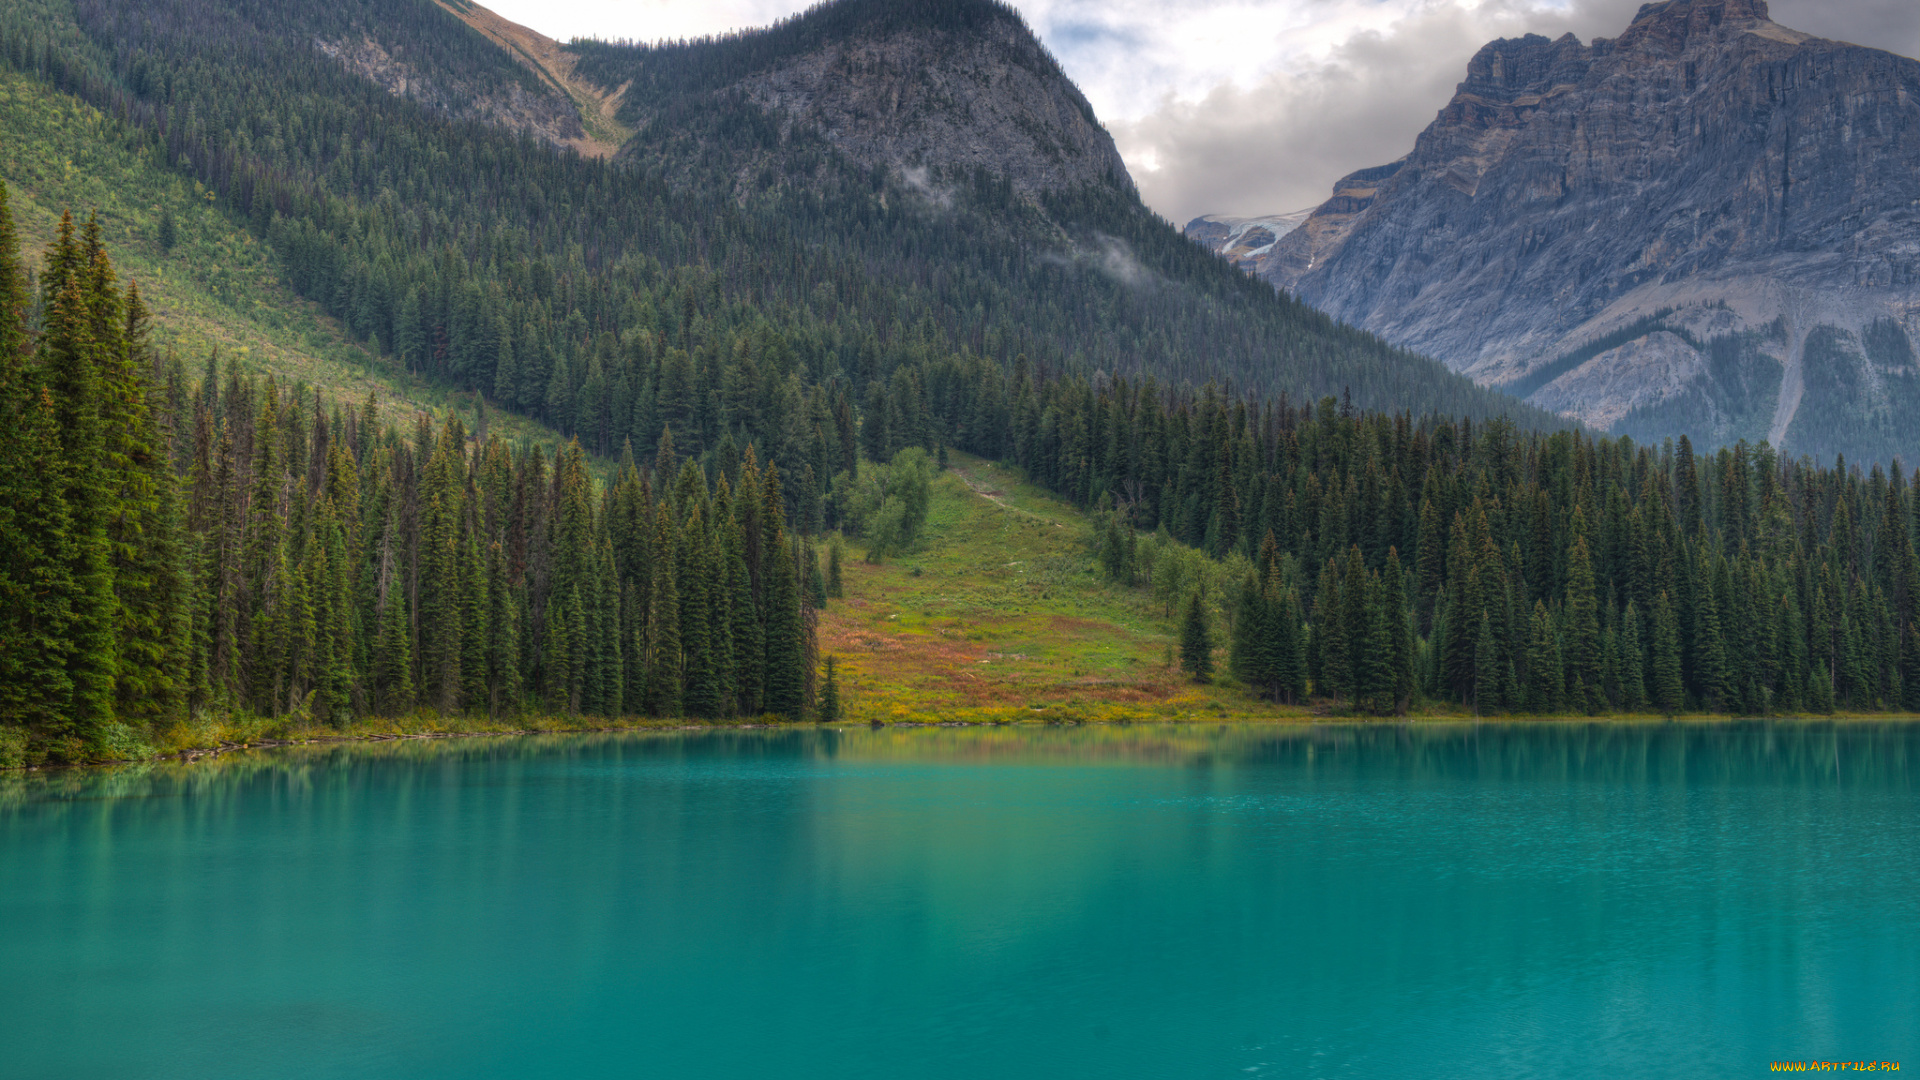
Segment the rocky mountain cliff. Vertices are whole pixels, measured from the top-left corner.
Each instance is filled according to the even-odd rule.
[[[1920,458],[1920,377],[1911,343],[1920,327],[1920,63],[1875,49],[1811,37],[1771,22],[1764,0],[1670,0],[1645,6],[1617,40],[1529,37],[1492,42],[1474,57],[1456,94],[1403,160],[1343,178],[1331,199],[1251,261],[1250,269],[1328,312],[1569,416],[1644,438],[1687,432],[1708,443],[1765,438],[1793,453]]]
[[[993,0],[837,0],[762,30],[694,42],[642,47],[577,42],[577,73],[609,86],[630,86],[619,116],[637,129],[685,133],[746,103],[778,124],[763,145],[769,152],[790,143],[797,131],[821,140],[858,167],[902,177],[937,197],[938,176],[986,171],[1027,199],[1095,184],[1133,189],[1120,154],[1088,103],[1012,7]]]
[[[841,152],[865,166],[902,169],[935,166],[987,169],[1007,179],[1022,194],[1054,191],[1128,176],[1111,136],[1098,123],[1089,104],[1021,23],[1004,19],[973,33],[957,34],[920,26],[841,42],[787,60],[737,84],[748,99],[789,119],[819,129]]]

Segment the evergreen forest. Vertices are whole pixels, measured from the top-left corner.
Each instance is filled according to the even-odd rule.
[[[92,224],[66,223],[30,294],[0,193],[0,442],[7,447],[0,490],[0,723],[31,734],[40,755],[66,761],[124,753],[149,728],[207,710],[233,710],[338,725],[354,715],[402,716],[422,707],[446,713],[801,718],[814,692],[813,614],[826,588],[812,550],[792,524],[779,466],[757,462],[752,448],[719,456],[713,483],[664,436],[644,473],[628,454],[606,483],[596,483],[577,439],[551,454],[420,417],[411,431],[382,421],[377,399],[338,409],[210,364],[197,382],[146,346],[147,315],[135,284],[121,285]]]
[[[262,0],[19,0],[0,12],[0,62],[112,116],[111,136],[150,167],[200,184],[208,204],[273,254],[291,288],[341,324],[384,372],[447,389],[474,407],[436,420],[155,348],[137,283],[120,280],[97,222],[68,219],[30,271],[0,190],[0,732],[44,761],[125,757],[149,733],[187,717],[224,712],[332,725],[404,715],[736,718],[841,716],[843,667],[823,666],[814,626],[839,584],[839,546],[825,572],[814,547],[855,535],[880,559],[920,545],[927,475],[953,450],[1008,464],[1090,515],[1089,562],[1120,588],[1170,589],[1157,552],[1213,560],[1216,595],[1185,579],[1168,609],[1188,678],[1229,681],[1276,702],[1368,714],[1815,713],[1920,709],[1919,476],[1780,458],[1767,448],[1597,438],[1316,313],[1217,260],[1143,208],[1125,179],[1026,201],[988,172],[940,172],[952,203],[932,213],[900,176],[853,168],[805,126],[780,127],[726,87],[819,38],[923,22],[949,30],[1016,16],[997,3],[832,4],[756,33],[656,46],[581,44],[581,72],[632,86],[623,117],[638,133],[616,158],[590,159],[487,122],[484,103],[543,90],[538,80],[431,0],[267,3]],[[435,74],[432,98],[393,94],[313,46],[358,34]],[[490,433],[488,410],[540,420],[564,442]],[[1073,250],[1123,252],[1142,273],[1116,274]]]

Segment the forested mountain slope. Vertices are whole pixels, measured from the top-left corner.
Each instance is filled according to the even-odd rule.
[[[320,389],[330,402],[361,401],[376,393],[392,408],[441,414],[450,409],[473,415],[478,405],[473,396],[381,363],[336,320],[291,290],[278,255],[207,198],[204,187],[139,150],[136,131],[75,99],[19,74],[0,73],[0,127],[8,136],[0,177],[7,184],[28,267],[36,270],[67,208],[84,207],[100,216],[103,244],[125,275],[137,280],[153,317],[152,343],[156,351],[201,369],[211,355],[292,388],[304,384]],[[555,433],[526,418],[494,410],[490,427],[510,437],[553,441]]]
[[[1329,201],[1255,260],[1257,272],[1330,313],[1569,417],[1648,440],[1686,432],[1709,446],[1762,438],[1789,453],[1879,460],[1920,455],[1920,371],[1912,345],[1920,320],[1920,62],[1863,46],[1815,38],[1772,22],[1764,0],[1667,0],[1646,5],[1620,37],[1589,42],[1535,36],[1492,42],[1470,61],[1464,82],[1403,160],[1343,178]]]
[[[1102,167],[1045,190],[977,162],[941,160],[953,123],[877,129],[874,145],[922,145],[919,161],[869,167],[806,117],[759,106],[735,82],[769,73],[760,51],[807,64],[817,43],[850,35],[966,34],[976,21],[992,28],[975,51],[1008,50],[1025,80],[1058,74],[1010,12],[983,0],[904,6],[843,0],[764,32],[658,49],[584,45],[572,76],[626,87],[621,116],[643,129],[615,161],[559,153],[518,115],[486,104],[556,90],[509,52],[430,0],[380,4],[256,3],[249,0],[14,0],[5,11],[4,54],[17,68],[126,117],[153,142],[142,151],[198,180],[284,262],[289,281],[392,363],[532,415],[609,454],[627,439],[650,446],[665,422],[710,446],[732,417],[687,415],[685,401],[709,402],[734,357],[770,353],[808,387],[831,384],[861,410],[873,384],[919,356],[971,352],[1007,367],[1022,354],[1041,370],[1084,374],[1132,372],[1309,396],[1351,388],[1356,403],[1484,415],[1516,409],[1512,402],[1222,270],[1139,204],[1121,173]],[[433,77],[434,94],[374,77],[314,44],[363,39]],[[1076,130],[1093,161],[1110,145],[1059,79],[1053,128],[1021,151],[1037,162]],[[673,70],[672,91],[655,89],[632,65]],[[1027,113],[1012,110],[994,132],[1018,132]],[[785,382],[760,378],[755,385],[778,397]],[[854,65],[845,76],[859,86],[868,69]]]

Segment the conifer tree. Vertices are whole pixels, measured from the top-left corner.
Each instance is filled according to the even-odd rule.
[[[1901,654],[1900,661],[1902,694],[1900,706],[1910,713],[1920,714],[1920,628],[1910,624],[1901,635]]]
[[[459,643],[460,688],[459,693],[460,707],[465,710],[486,710],[490,701],[488,652],[492,634],[488,619],[492,612],[487,566],[481,556],[478,538],[472,529],[463,527],[459,545],[457,601],[461,637]]]
[[[378,643],[373,652],[374,662],[372,680],[378,709],[386,715],[397,716],[411,712],[415,705],[410,623],[404,590],[395,580],[388,588],[380,610],[380,627]]]
[[[1656,598],[1649,666],[1652,678],[1652,701],[1657,709],[1669,716],[1676,715],[1685,705],[1678,620],[1668,595],[1664,590]]]
[[[1456,700],[1473,700],[1478,671],[1476,655],[1480,617],[1484,610],[1481,579],[1463,515],[1456,513],[1450,535],[1447,560],[1447,598],[1450,608],[1443,636],[1437,628],[1436,635],[1441,641],[1442,682]]]
[[[1362,552],[1357,545],[1349,548],[1341,581],[1341,604],[1340,623],[1335,632],[1340,641],[1346,683],[1340,688],[1343,697],[1355,708],[1365,708],[1376,694],[1381,682],[1381,656],[1375,650],[1378,581],[1367,569]]]
[[[1630,599],[1623,614],[1619,633],[1621,708],[1629,712],[1637,710],[1646,702],[1645,678],[1645,652],[1640,631],[1641,617],[1634,601]]]
[[[771,535],[775,542],[768,550],[765,623],[766,629],[766,660],[763,679],[766,711],[791,719],[798,719],[802,713],[806,688],[806,649],[802,639],[801,605],[796,570],[797,548],[786,543],[783,536],[777,531]]]
[[[802,564],[806,571],[806,590],[809,607],[815,610],[824,610],[828,599],[826,583],[819,560],[817,550],[810,545],[805,545],[802,550]]]
[[[708,641],[717,700],[717,715],[725,715],[731,711],[737,695],[736,676],[738,670],[733,637],[734,620],[728,563],[731,546],[725,534],[729,531],[730,513],[724,503],[716,502],[714,509],[714,523],[707,538],[708,550],[705,557],[710,596],[709,617],[711,621]]]
[[[1585,536],[1576,536],[1569,554],[1564,654],[1567,700],[1570,707],[1591,714],[1603,707],[1601,645],[1595,581]]]
[[[1390,547],[1382,582],[1382,602],[1381,621],[1384,625],[1384,640],[1381,655],[1384,668],[1383,687],[1387,696],[1388,712],[1403,716],[1411,705],[1416,685],[1416,650],[1411,613],[1408,607],[1406,576],[1397,549]]]
[[[428,464],[421,485],[422,516],[419,585],[420,694],[423,703],[449,713],[461,708],[463,654],[467,643],[465,617],[470,606],[463,595],[461,567],[464,563],[460,534],[461,496],[455,458],[460,444],[452,426],[444,428]]]
[[[736,523],[730,531],[732,539],[727,551],[727,590],[731,598],[731,607],[734,671],[732,680],[735,711],[741,715],[758,715],[761,710],[763,694],[762,674],[766,647],[764,628],[753,595],[744,553],[744,542]]]
[[[1338,631],[1341,625],[1340,578],[1335,572],[1335,565],[1330,559],[1322,567],[1313,597],[1312,628],[1307,644],[1308,671],[1314,693],[1327,697],[1338,697],[1348,680],[1344,643]]]
[[[286,569],[285,467],[277,434],[280,427],[278,389],[270,380],[252,433],[255,452],[242,546],[235,647],[239,658],[237,680],[243,697],[257,710],[272,713],[278,709],[288,643],[285,608],[291,589]]]
[[[103,418],[108,431],[114,508],[109,520],[116,613],[116,714],[122,718],[149,720],[180,716],[185,704],[188,663],[188,591],[178,481],[166,443],[172,425],[157,422],[154,406],[159,400],[151,381],[153,361],[147,347],[148,314],[135,285],[128,285],[118,350],[105,356]],[[95,262],[102,290],[112,291],[113,273],[103,252]]]
[[[0,565],[5,567],[4,590],[0,595],[0,721],[17,726],[40,725],[54,732],[67,731],[72,709],[72,605],[77,591],[73,579],[72,532],[68,513],[56,408],[50,391],[22,393],[18,412],[7,418],[14,451],[0,456],[0,483],[4,483],[5,508],[0,508]],[[14,401],[0,407],[16,408]]]
[[[73,594],[70,520],[67,509],[57,412],[52,396],[30,370],[27,361],[29,297],[5,184],[0,184],[0,445],[10,449],[0,455],[0,725],[57,724],[69,715],[72,681],[68,672],[69,624]]]
[[[1190,596],[1183,619],[1180,652],[1180,666],[1194,682],[1203,684],[1211,681],[1213,669],[1212,645],[1208,622],[1199,590],[1195,590]]]
[[[67,217],[40,280],[47,293],[38,370],[44,375],[55,409],[55,428],[61,441],[58,474],[64,481],[62,496],[68,518],[64,548],[70,563],[61,581],[70,584],[66,601],[67,675],[72,687],[66,710],[47,717],[51,732],[92,744],[114,716],[116,610],[109,529],[114,495],[101,402],[105,396],[103,351],[111,346],[97,337],[113,301],[100,293],[99,275],[85,275],[87,263]]]
[[[1306,700],[1308,685],[1306,650],[1298,594],[1288,588],[1280,596],[1275,606],[1274,623],[1276,630],[1275,656],[1277,695],[1282,702],[1292,704]]]
[[[837,723],[844,719],[837,677],[837,662],[835,656],[829,655],[825,659],[825,673],[821,691],[817,719],[821,723]]]
[[[624,665],[620,642],[619,578],[610,543],[603,532],[600,539],[598,571],[595,575],[595,599],[592,631],[594,646],[590,660],[596,715],[615,719],[624,714]]]
[[[1273,632],[1268,616],[1269,601],[1262,595],[1257,578],[1250,574],[1244,579],[1236,607],[1232,635],[1229,646],[1229,672],[1235,678],[1250,685],[1263,694],[1269,691],[1273,665],[1269,654]]]
[[[680,613],[673,549],[671,515],[668,507],[663,505],[657,508],[653,533],[654,571],[650,582],[647,653],[647,665],[645,710],[648,715],[659,717],[678,715],[681,706],[680,671],[681,662]]]
[[[1831,714],[1835,709],[1836,696],[1832,678],[1827,667],[1819,666],[1814,669],[1810,677],[1807,707],[1810,712],[1822,715]]]
[[[1497,715],[1504,711],[1505,704],[1500,693],[1507,680],[1499,669],[1501,661],[1500,653],[1490,617],[1484,614],[1480,617],[1475,656],[1476,663],[1473,702],[1476,715]]]
[[[1558,645],[1550,616],[1543,601],[1536,601],[1531,619],[1525,688],[1525,708],[1528,713],[1537,716],[1552,714],[1560,710],[1560,690],[1565,684]]]
[[[1418,525],[1419,537],[1416,559],[1417,611],[1424,627],[1431,629],[1434,605],[1445,580],[1447,535],[1444,531],[1439,511],[1430,497],[1422,501]]]
[[[683,707],[691,716],[706,718],[719,717],[722,707],[722,691],[712,640],[714,625],[711,609],[713,587],[710,549],[700,510],[695,506],[687,519],[680,544],[683,555],[679,579],[680,619],[679,636],[684,660],[681,677]]]
[[[316,606],[317,700],[321,717],[338,724],[350,713],[355,679],[354,671],[356,630],[347,549],[342,529],[329,499],[323,506],[321,535],[316,546],[317,580],[314,590]]]
[[[17,406],[26,392],[23,380],[28,338],[27,316],[30,304],[29,289],[20,255],[20,247],[7,189],[0,184],[0,389],[8,394],[5,400],[9,406]]]
[[[1693,672],[1697,690],[1704,707],[1710,711],[1718,711],[1729,699],[1727,656],[1718,606],[1712,585],[1710,573],[1702,573],[1695,600]]]
[[[487,573],[488,577],[487,597],[490,606],[487,621],[489,632],[486,660],[488,675],[487,683],[489,712],[494,715],[518,706],[521,694],[521,672],[519,630],[521,601],[509,578],[506,554],[501,543],[489,544]]]

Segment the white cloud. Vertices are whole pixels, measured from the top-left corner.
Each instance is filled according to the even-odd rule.
[[[1016,0],[1016,5],[1084,91],[1114,135],[1148,203],[1178,223],[1204,212],[1248,214],[1290,211],[1319,203],[1339,175],[1400,157],[1451,94],[1473,52],[1492,38],[1528,33],[1615,36],[1626,27],[1641,0]],[[646,40],[695,36],[762,25],[812,6],[808,0],[494,0],[495,11],[558,38],[592,36]],[[1915,55],[1920,52],[1920,6],[1908,0],[1773,0],[1773,18],[1796,29]]]

